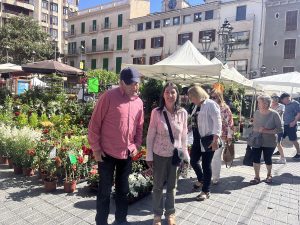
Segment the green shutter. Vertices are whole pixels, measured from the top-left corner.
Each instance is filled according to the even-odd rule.
[[[117,50],[122,50],[122,35],[118,35],[117,38]]]
[[[74,35],[75,33],[75,27],[73,23],[71,26],[71,34]]]
[[[103,58],[103,70],[108,70],[109,59],[107,58]]]
[[[116,73],[120,73],[121,69],[122,59],[122,57],[116,57]]]
[[[124,15],[120,14],[118,16],[118,27],[122,27],[123,23],[123,16]]]
[[[96,59],[91,59],[91,67],[92,71],[94,69],[96,69]]]
[[[92,51],[95,52],[96,50],[96,40],[98,39],[92,39]]]
[[[104,40],[104,51],[107,51],[109,46],[109,37],[105,37]]]
[[[81,25],[81,33],[85,33],[85,22],[82,22]]]
[[[92,26],[94,32],[95,31],[96,31],[97,24],[97,20],[93,20],[93,28]]]

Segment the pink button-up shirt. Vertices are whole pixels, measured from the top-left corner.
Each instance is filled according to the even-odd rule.
[[[156,108],[152,110],[150,122],[147,135],[147,150],[146,161],[153,161],[153,153],[163,157],[171,157],[173,154],[174,147],[183,149],[184,157],[189,160],[187,149],[187,111],[182,108],[172,115],[165,109],[164,109],[167,113],[170,124],[174,138],[174,146],[171,142],[166,122],[163,113]]]
[[[103,152],[117,159],[126,159],[128,156],[128,150],[131,152],[139,148],[142,142],[143,124],[144,120],[143,109],[143,102],[138,96],[129,98],[120,87],[108,91],[103,94],[98,101],[89,124],[88,133],[88,140],[94,152]]]

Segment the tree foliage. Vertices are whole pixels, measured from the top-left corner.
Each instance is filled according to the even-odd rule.
[[[102,92],[106,90],[108,86],[113,85],[114,85],[118,84],[119,80],[119,75],[111,71],[104,70],[98,69],[94,69],[96,70],[90,70],[86,73],[88,78],[90,78],[94,77],[99,79],[99,91]]]
[[[30,17],[27,16],[11,17],[7,23],[3,25],[0,29],[0,62],[5,63],[7,59],[7,52],[8,50],[9,62],[17,64],[21,64],[25,63],[32,62],[32,60],[38,61],[46,59],[50,59],[53,54],[53,48],[51,44],[48,39],[49,35],[42,30],[41,26],[39,26],[37,21]]]

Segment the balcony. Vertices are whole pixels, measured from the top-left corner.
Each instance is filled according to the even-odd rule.
[[[111,23],[105,23],[101,25],[101,30],[110,30],[111,28]]]
[[[100,29],[99,25],[95,26],[90,26],[89,29],[89,33],[97,33]]]
[[[105,45],[101,46],[96,46],[86,47],[86,54],[96,54],[109,53],[114,52],[114,45]]]
[[[67,35],[68,38],[73,37],[77,36],[76,35],[76,30],[70,30],[68,33],[68,37]]]
[[[79,51],[75,49],[69,49],[68,52],[68,56],[74,56],[78,55],[78,53]]]
[[[34,11],[34,1],[32,0],[2,0],[2,2],[8,4],[16,6],[27,9],[31,11]]]

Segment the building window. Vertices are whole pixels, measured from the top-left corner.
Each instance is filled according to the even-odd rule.
[[[48,9],[48,1],[43,0],[42,3],[42,8],[47,9]]]
[[[182,45],[188,40],[190,40],[192,43],[192,32],[188,33],[186,33],[180,34],[178,36],[178,45]]]
[[[57,12],[58,12],[58,5],[55,3],[50,3],[50,11]]]
[[[85,41],[83,41],[85,40],[81,41],[80,49],[81,53],[85,53]]]
[[[58,25],[58,17],[56,16],[50,15],[50,24],[54,25]]]
[[[75,25],[73,23],[71,26],[71,35],[75,35]]]
[[[82,22],[81,25],[81,33],[84,34],[85,32],[85,22]]]
[[[294,59],[295,57],[296,41],[296,39],[287,39],[285,40],[284,49],[284,59]]]
[[[298,11],[296,10],[294,11],[287,11],[286,14],[286,31],[290,31],[297,30],[297,21]]]
[[[161,61],[161,56],[151,56],[149,59],[149,64],[152,65],[160,61]]]
[[[145,45],[146,41],[145,39],[137,39],[139,40],[135,40],[134,43],[134,49],[137,50],[141,49],[145,49]]]
[[[110,27],[109,17],[105,17],[104,22],[104,29],[109,29]]]
[[[170,26],[171,25],[171,21],[170,18],[166,18],[168,19],[164,19],[163,24],[164,27]]]
[[[68,42],[68,54],[76,54],[76,44],[78,43],[74,42],[70,42],[69,44]]]
[[[202,13],[200,12],[196,13],[194,15],[194,22],[201,21],[202,17]]]
[[[292,67],[283,67],[283,73],[294,72],[294,69],[296,68]]]
[[[74,60],[71,60],[70,62],[70,66],[74,67],[75,65],[75,64]]]
[[[107,58],[103,58],[103,68],[102,66],[103,70],[107,70],[108,72],[109,63],[109,59]]]
[[[92,39],[92,52],[96,52],[97,40],[98,39]]]
[[[232,35],[235,40],[233,47],[235,49],[248,49],[249,47],[250,31],[243,31],[241,32],[233,32]]]
[[[173,25],[179,25],[180,23],[180,17],[178,16],[179,17],[174,17],[173,20]]]
[[[158,48],[163,47],[163,45],[164,37],[160,36],[162,37],[157,37],[151,38],[151,48]]]
[[[155,20],[154,23],[154,28],[160,28],[161,21],[159,20]]]
[[[236,9],[236,21],[246,20],[246,5],[242,6],[238,6]]]
[[[91,67],[92,71],[94,69],[96,69],[97,65],[96,67],[97,63],[96,64],[97,60],[95,59],[91,59]]]
[[[140,64],[144,65],[146,60],[145,57],[135,57],[137,58],[133,58],[133,64]]]
[[[137,31],[142,31],[143,29],[143,23],[139,23],[138,25],[137,23]]]
[[[56,29],[50,28],[50,36],[54,39],[58,37],[58,30]]]
[[[104,40],[104,51],[108,51],[109,49],[109,37],[105,37]]]
[[[228,62],[227,62],[229,67],[233,67],[237,69],[240,73],[246,75],[248,70],[248,60],[246,59],[242,60],[228,60]]]
[[[150,21],[151,22],[146,22],[146,30],[152,29],[152,22]]]
[[[41,21],[45,23],[48,23],[48,14],[42,13],[42,16]]]
[[[117,38],[117,50],[122,50],[122,35],[118,35]]]
[[[210,37],[212,42],[216,41],[215,40],[216,32],[216,30],[207,30],[203,31],[200,31],[199,34],[199,42],[200,44],[204,36],[208,36]]]
[[[97,31],[97,20],[93,20],[92,23],[92,31]]]
[[[68,7],[63,7],[63,15],[68,15]]]
[[[212,10],[208,10],[210,11],[206,11],[205,14],[205,20],[209,20],[213,19],[213,17],[214,11]]]
[[[122,57],[116,57],[116,72],[117,74],[120,73],[121,69],[122,59]]]
[[[184,15],[183,18],[183,24],[187,24],[191,23],[191,15]]]
[[[123,25],[123,14],[119,14],[118,17],[118,27],[122,27]]]

